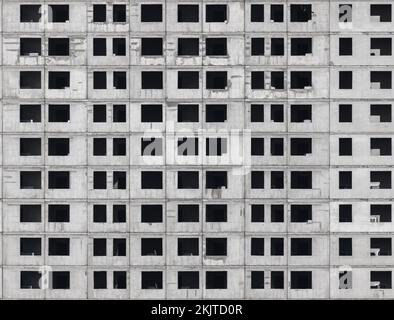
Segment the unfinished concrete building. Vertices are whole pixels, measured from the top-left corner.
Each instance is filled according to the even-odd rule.
[[[392,279],[394,264],[392,248],[393,222],[392,141],[394,130],[392,119],[393,91],[393,3],[388,0],[208,0],[2,0],[0,10],[1,108],[0,297],[6,299],[316,299],[394,298]]]

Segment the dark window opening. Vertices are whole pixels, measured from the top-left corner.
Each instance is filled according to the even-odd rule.
[[[70,187],[70,172],[68,171],[49,171],[48,174],[48,188],[51,189],[69,189]]]
[[[371,88],[374,89],[391,89],[392,87],[392,75],[391,71],[371,71],[370,74]]]
[[[206,238],[206,256],[226,256],[227,254],[227,238]]]
[[[107,289],[107,272],[105,271],[94,271],[93,274],[94,289]]]
[[[370,16],[373,17],[380,17],[378,18],[380,22],[391,22],[392,20],[392,12],[391,4],[371,4],[370,7]]]
[[[163,273],[160,271],[142,271],[141,274],[141,289],[162,289],[163,287]]]
[[[106,256],[107,252],[106,246],[107,248],[107,243],[105,238],[96,238],[94,239],[93,240],[93,256]]]
[[[113,207],[113,223],[126,223],[126,205],[114,204]]]
[[[251,289],[264,289],[264,271],[251,271]]]
[[[341,223],[352,222],[352,205],[350,204],[340,204],[339,207],[339,222]]]
[[[51,89],[65,89],[70,87],[70,72],[51,72],[51,70],[48,74],[48,88]]]
[[[177,107],[177,121],[180,122],[198,122],[199,120],[199,105],[195,104],[179,104]]]
[[[126,172],[122,171],[114,171],[113,174],[113,189],[126,189],[126,183],[127,185],[126,176]]]
[[[251,171],[251,189],[264,189],[264,171]]]
[[[163,120],[163,106],[160,104],[142,104],[141,107],[141,121],[142,123],[147,122],[162,122]]]
[[[126,56],[126,39],[124,38],[113,38],[112,40],[113,54],[116,56]]]
[[[160,71],[142,71],[141,74],[141,83],[142,81],[141,88],[144,89],[163,89],[163,73]]]
[[[352,189],[352,171],[339,171],[339,189]]]
[[[265,206],[262,204],[252,204],[251,207],[251,222],[263,222],[266,220],[264,219],[265,213]]]
[[[23,256],[29,255],[32,256],[40,256],[41,254],[41,238],[20,238],[20,255]]]
[[[271,106],[271,121],[276,122],[284,122],[284,106],[281,104],[274,104],[272,105]]]
[[[122,239],[113,239],[113,256],[126,256],[126,239],[120,238]]]
[[[225,122],[227,119],[227,105],[225,104],[206,104],[206,117],[205,121],[209,123],[210,122]]]
[[[20,71],[20,77],[19,79],[20,89],[41,89],[41,72],[39,71]]]
[[[163,175],[162,171],[142,171],[141,174],[141,188],[144,189],[162,189],[163,187]]]
[[[178,222],[183,222],[181,223],[188,222],[190,223],[199,222],[199,205],[195,204],[181,204],[179,205],[178,206]]]
[[[22,123],[26,122],[30,123],[37,122],[41,122],[41,105],[25,104],[21,104],[20,107],[20,122]]]
[[[71,222],[70,221],[70,206],[65,204],[58,204],[54,205],[48,205],[48,222],[63,223]]]
[[[112,114],[113,115],[112,119],[114,123],[125,123],[126,121],[126,105],[122,104],[114,104],[112,110],[113,111]]]
[[[291,255],[294,256],[311,256],[312,254],[312,239],[310,238],[291,238]]]
[[[251,122],[264,122],[264,105],[262,104],[251,104]]]
[[[280,223],[284,222],[284,205],[282,204],[274,204],[272,205],[271,206],[271,223]]]
[[[70,105],[53,105],[51,103],[48,107],[49,114],[48,116],[49,122],[69,122],[70,120]]]
[[[352,238],[339,238],[339,256],[352,256]]]
[[[254,156],[263,156],[264,154],[264,138],[253,138],[252,136],[251,141],[251,155]]]
[[[126,154],[126,138],[113,138],[113,156],[125,156]]]
[[[24,23],[39,22],[41,18],[41,5],[32,5],[28,4],[30,5],[20,5],[20,22]]]
[[[178,38],[178,56],[198,56],[199,54],[199,38]]]
[[[51,156],[65,156],[69,155],[70,150],[69,149],[69,139],[67,138],[48,138],[48,155]]]
[[[284,272],[282,271],[271,271],[271,289],[283,289],[284,287]]]
[[[284,187],[284,175],[283,171],[271,171],[271,189],[283,189]]]
[[[178,180],[177,187],[179,189],[198,189],[199,187],[199,172],[197,171],[178,171],[177,176],[177,182]]]
[[[370,55],[373,56],[391,56],[392,54],[392,38],[371,38],[371,40],[370,44],[371,50]]]
[[[223,204],[207,204],[206,207],[206,222],[227,222],[227,205]]]
[[[312,86],[312,72],[310,71],[291,71],[291,89],[305,89]]]
[[[271,4],[270,9],[271,9],[270,16],[271,22],[283,22],[284,20],[284,18],[283,5]]]
[[[70,239],[68,238],[49,238],[49,244],[48,242],[49,250],[49,255],[52,256],[67,256],[69,255],[70,247]]]
[[[199,72],[197,71],[178,71],[178,89],[198,89],[199,87]]]
[[[23,56],[41,56],[41,38],[20,38],[20,55]]]
[[[377,222],[391,222],[392,220],[392,208],[391,204],[371,204],[370,207],[371,223],[372,221]]]
[[[178,274],[178,289],[199,289],[199,272],[197,271],[179,271]]]
[[[206,22],[227,22],[227,5],[212,5],[207,4],[206,7]]]
[[[254,256],[264,256],[264,238],[251,238],[251,255]]]
[[[271,155],[274,156],[283,156],[284,154],[284,139],[282,138],[271,138],[270,141],[270,147]]]
[[[350,104],[339,104],[339,122],[347,122],[351,123],[352,121],[352,105]]]
[[[199,7],[198,5],[186,4],[181,4],[177,6],[178,10],[177,16],[178,22],[187,23],[192,23],[199,22]]]
[[[308,171],[292,171],[291,174],[291,189],[312,189],[312,172]]]
[[[291,4],[290,7],[290,22],[307,22],[311,20],[312,20],[312,5],[310,4]]]
[[[20,138],[20,156],[37,156],[41,155],[41,139],[39,138]]]
[[[351,56],[353,53],[353,49],[352,51],[353,45],[353,43],[352,38],[339,38],[339,55],[342,56]]]
[[[264,72],[265,71],[252,71],[251,74],[251,89],[254,90],[261,90],[265,89]]]
[[[223,56],[227,55],[227,38],[206,38],[205,42],[206,48],[206,55],[209,56]]]
[[[284,239],[282,238],[271,238],[271,256],[283,256],[284,254]]]
[[[370,174],[371,189],[391,189],[391,171],[371,171]]]
[[[141,241],[141,256],[162,256],[163,252],[162,243],[162,238],[142,238]]]
[[[306,223],[310,221],[312,221],[312,205],[291,205],[291,222],[294,223]]]
[[[303,105],[299,104],[301,105],[291,105],[291,122],[298,123],[307,122],[311,122],[312,120],[312,105]]]
[[[291,289],[312,289],[312,272],[310,271],[291,271],[291,283],[290,285]]]
[[[272,71],[271,74],[271,89],[284,89],[284,72],[280,71]]]
[[[291,55],[294,56],[304,56],[308,54],[312,54],[312,38],[292,38],[291,41]]]
[[[206,89],[220,90],[227,89],[227,71],[207,71],[206,74]]]
[[[250,8],[251,14],[251,22],[264,22],[264,5],[262,4],[251,4]]]
[[[177,252],[178,256],[198,256],[199,254],[199,239],[197,238],[178,238],[178,247]]]
[[[37,271],[21,271],[20,274],[20,288],[23,289],[40,289],[41,272]]]
[[[106,105],[93,105],[93,122],[106,122]]]
[[[49,38],[48,41],[48,55],[51,56],[69,56],[69,42],[70,42],[69,38]]]
[[[106,44],[106,38],[93,38],[93,56],[106,56],[107,49]]]
[[[105,156],[107,153],[107,139],[105,138],[93,138],[93,155],[96,156]]]
[[[48,22],[58,23],[62,23],[69,22],[69,5],[48,5]]]
[[[141,56],[159,56],[163,55],[163,38],[142,38],[141,41]]]
[[[271,56],[283,56],[284,54],[284,38],[271,38]]]
[[[20,222],[23,223],[36,223],[41,222],[41,205],[33,204],[30,204],[26,205],[20,205]]]
[[[94,171],[93,176],[93,189],[106,189],[107,181],[106,183],[107,179],[106,171]]]
[[[124,71],[114,71],[113,74],[113,86],[116,90],[117,89],[123,90],[127,88],[127,73]]]
[[[96,223],[106,223],[107,219],[106,218],[107,211],[107,207],[106,205],[96,204],[94,205],[93,206],[93,222]]]
[[[294,156],[305,156],[309,154],[312,154],[312,138],[292,138],[290,139],[290,143],[291,155]]]
[[[379,118],[379,122],[383,123],[392,121],[392,109],[390,104],[372,104],[370,107],[370,115]]]
[[[352,154],[352,138],[339,138],[339,155],[342,156],[351,156]]]
[[[163,221],[163,206],[160,204],[149,204],[144,205],[141,205],[141,222],[144,223],[162,223]]]
[[[113,274],[113,288],[116,289],[126,289],[127,287],[127,272],[125,271],[114,271]]]
[[[39,171],[21,171],[20,174],[20,189],[41,189],[41,172]]]
[[[254,56],[264,56],[265,50],[265,39],[263,38],[251,38],[251,55]]]
[[[392,143],[391,138],[370,138],[370,148],[373,155],[387,156],[391,156],[392,154]]]
[[[390,271],[371,271],[370,274],[370,282],[371,280],[370,287],[372,289],[391,289],[392,287],[392,272]]]
[[[93,22],[95,23],[106,22],[106,5],[104,4],[94,4],[93,7]]]
[[[227,289],[227,271],[206,271],[206,289]]]
[[[371,238],[370,241],[370,245],[371,251],[370,255],[372,256],[376,255],[377,256],[391,256],[392,254],[392,239],[390,238]]]
[[[113,22],[116,23],[125,23],[126,21],[126,5],[124,4],[114,4],[113,7]]]
[[[162,5],[160,4],[141,4],[141,22],[162,22]]]
[[[228,181],[227,172],[225,171],[207,171],[206,174],[206,188],[209,189],[216,189],[227,188]]]

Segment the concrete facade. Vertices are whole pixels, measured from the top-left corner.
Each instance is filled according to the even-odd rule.
[[[392,242],[393,231],[392,146],[393,135],[392,44],[394,25],[391,1],[278,0],[274,1],[244,0],[177,1],[104,0],[1,0],[0,51],[1,66],[0,207],[0,299],[366,299],[394,298]]]

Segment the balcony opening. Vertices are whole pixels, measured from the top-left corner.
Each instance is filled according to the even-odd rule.
[[[113,174],[113,189],[121,189],[123,190],[127,188],[126,186],[127,182],[126,176],[126,172],[122,171],[114,171]]]
[[[271,106],[271,121],[274,122],[284,122],[284,106],[281,104],[274,104],[272,105]]]
[[[262,104],[251,104],[251,111],[250,109],[251,115],[251,122],[264,122],[264,105]]]
[[[49,244],[48,242],[49,250],[49,256],[69,256],[70,248],[70,239],[68,238],[49,238]]]
[[[49,171],[48,174],[48,188],[51,189],[70,189],[70,172],[68,171]]]
[[[126,56],[126,39],[124,38],[114,38],[113,37],[112,42],[113,55],[118,56]]]
[[[310,71],[291,71],[291,89],[307,89],[312,87],[312,72]]]
[[[251,89],[254,90],[264,90],[265,88],[265,80],[264,71],[252,71],[251,74]]]
[[[284,56],[284,38],[271,38],[271,56]]]
[[[162,56],[163,54],[163,38],[141,38],[141,56]]]
[[[51,122],[69,122],[70,120],[70,105],[57,105],[52,104],[48,105],[48,112],[49,110],[48,121]]]
[[[163,275],[162,271],[142,271],[141,274],[141,289],[162,289],[163,287]]]
[[[206,256],[226,256],[227,254],[227,238],[206,238]]]
[[[114,71],[113,74],[113,87],[114,89],[123,90],[127,88],[127,73],[123,71]]]
[[[26,23],[39,22],[41,18],[42,11],[41,9],[41,5],[33,5],[27,4],[29,5],[20,5],[20,22],[22,23]]]
[[[291,281],[290,288],[293,289],[312,289],[312,271],[291,271]]]
[[[377,122],[385,123],[393,121],[392,120],[392,108],[391,104],[371,104],[370,107],[370,112],[371,120],[378,120]]]
[[[106,38],[93,38],[93,56],[106,56],[107,53]]]
[[[271,243],[270,248],[271,246],[271,253],[270,251],[271,256],[283,256],[284,254],[284,239],[282,238],[271,238]]]
[[[41,273],[38,271],[21,271],[20,274],[20,288],[23,289],[40,289]]]
[[[294,223],[305,223],[312,222],[312,205],[291,205],[291,222]]]
[[[94,271],[93,274],[94,289],[107,289],[107,272],[105,271]]]
[[[291,41],[291,55],[294,56],[304,56],[308,54],[312,54],[312,38],[292,38]]]
[[[271,171],[271,189],[283,189],[284,187],[284,172],[282,171]]]
[[[272,71],[271,74],[271,89],[284,89],[284,72],[280,71]]]
[[[163,252],[162,243],[162,238],[142,238],[141,241],[141,256],[162,256]]]
[[[371,222],[379,222],[383,223],[386,222],[392,222],[392,208],[391,204],[371,204],[370,207],[370,216]]]
[[[162,104],[142,104],[141,107],[141,122],[144,123],[150,123],[163,122],[163,108]]]
[[[70,87],[70,72],[57,72],[53,71],[52,73],[51,70],[48,74],[48,88],[51,89],[65,89]]]
[[[254,56],[264,56],[265,50],[265,39],[263,38],[251,38],[251,55]]]
[[[37,204],[28,204],[24,205],[20,205],[20,222],[23,223],[37,223],[41,222],[41,205]]]
[[[22,123],[26,123],[41,122],[41,105],[27,104],[21,104],[20,107],[20,122]]]
[[[270,144],[271,156],[283,156],[284,154],[284,139],[282,138],[271,138],[270,140]]]
[[[39,171],[21,171],[20,174],[20,189],[41,189],[41,172]]]
[[[199,205],[197,204],[179,204],[177,208],[178,212],[178,222],[185,223],[194,223],[199,222]]]
[[[41,56],[41,38],[20,38],[20,55],[23,56]]]
[[[291,255],[294,256],[311,256],[312,254],[312,239],[310,238],[291,238]]]
[[[291,155],[294,156],[304,156],[312,154],[312,138],[292,138],[290,139],[291,149]]]
[[[69,5],[48,5],[48,22],[58,23],[62,23],[69,22]]]
[[[124,4],[114,4],[113,7],[113,22],[116,23],[125,23],[126,21],[126,5]]]
[[[141,22],[162,22],[162,5],[160,4],[141,4]]]
[[[312,105],[303,105],[299,104],[301,105],[291,105],[291,122],[295,123],[312,122]]]
[[[251,222],[255,223],[259,222],[261,223],[265,221],[265,208],[264,204],[252,204],[251,207]]]
[[[370,256],[391,256],[392,254],[392,239],[390,238],[371,238],[370,241],[370,250],[371,248]]]
[[[142,71],[141,74],[141,82],[142,80],[141,87],[143,89],[163,89],[163,73],[160,71]]]
[[[177,7],[178,10],[177,15],[178,22],[185,23],[194,23],[199,22],[199,7],[198,5],[186,4],[179,4]]]
[[[127,275],[126,271],[114,271],[113,274],[113,288],[116,289],[126,289],[127,287]]]
[[[161,171],[142,171],[141,174],[141,188],[144,189],[162,189],[163,187],[163,172]]]
[[[352,47],[353,49],[353,43],[352,38],[339,38],[339,56],[352,56],[353,52]]]
[[[275,4],[271,4],[270,9],[270,18],[271,22],[283,22],[284,20],[284,14],[283,5]]]
[[[177,176],[177,188],[180,189],[198,189],[199,187],[199,172],[197,171],[178,171]]]
[[[206,207],[206,222],[227,222],[227,205],[225,204],[207,204]]]
[[[290,22],[307,22],[311,20],[312,20],[312,5],[310,4],[291,4],[290,7]]]
[[[390,271],[370,271],[370,289],[392,289],[392,272]]]
[[[113,207],[113,223],[126,223],[126,205],[118,204],[114,204]]]
[[[19,79],[20,89],[41,89],[41,72],[39,71],[20,71],[20,77]]]
[[[163,221],[163,205],[159,204],[143,204],[145,205],[141,205],[141,222],[144,223],[162,223]]]
[[[197,238],[178,238],[178,256],[198,256],[199,254],[199,239]]]
[[[265,282],[264,275],[264,271],[251,271],[251,289],[264,289],[264,280]]]
[[[51,56],[69,56],[70,49],[69,42],[70,42],[69,38],[49,38],[48,41],[48,55]]]
[[[96,238],[94,239],[93,240],[93,256],[106,256],[107,252],[107,242],[105,238]]]
[[[69,143],[69,139],[67,138],[48,138],[48,155],[51,156],[68,156],[70,152]]]
[[[370,43],[370,50],[371,48],[370,55],[373,56],[391,56],[392,54],[392,38],[371,38]]]
[[[199,72],[197,71],[178,71],[178,89],[199,89]]]
[[[251,4],[250,8],[251,16],[251,22],[264,22],[264,5],[262,4]]]
[[[227,121],[227,105],[225,104],[206,104],[206,117],[205,121],[208,123],[213,122],[223,122]]]
[[[227,22],[227,5],[219,5],[207,4],[206,7],[206,21],[207,23],[218,22]]]
[[[254,189],[264,189],[264,171],[251,171],[251,188]]]
[[[198,38],[178,38],[178,43],[177,52],[178,56],[198,56],[199,54],[199,45],[200,39]]]
[[[391,156],[392,154],[392,143],[391,138],[370,138],[370,143],[371,155],[387,156]]]
[[[178,289],[199,289],[199,272],[197,271],[179,271],[178,274]]]
[[[254,256],[264,256],[264,238],[251,238],[251,255]]]
[[[40,256],[41,254],[41,238],[20,238],[20,255],[23,256]]]
[[[370,73],[371,89],[391,89],[392,87],[392,72],[390,71],[371,71]]]
[[[93,222],[96,223],[105,223],[106,221],[107,207],[106,205],[98,204],[94,204],[93,207]]]
[[[113,138],[113,156],[126,156],[127,147],[126,146],[126,138]]]
[[[339,138],[339,156],[351,156],[352,154],[352,138]]]
[[[291,174],[291,189],[312,189],[312,172],[310,171],[292,171]]]
[[[272,204],[271,207],[271,223],[283,223],[284,221],[284,205],[282,204]]]
[[[226,56],[227,54],[227,38],[206,38],[205,42],[206,50],[206,55],[209,56]]]
[[[102,23],[106,22],[106,5],[104,4],[93,4],[93,22],[96,23]]]
[[[371,171],[370,174],[370,181],[371,185],[370,188],[373,189],[391,189],[391,171]]]
[[[61,223],[66,223],[70,222],[70,205],[62,204],[58,204],[54,205],[48,205],[48,222]]]
[[[217,90],[226,90],[227,88],[227,71],[207,71],[206,74],[206,89]]]
[[[352,238],[339,238],[339,253],[338,251],[339,256],[352,256]]]
[[[121,238],[119,239],[113,239],[113,256],[126,256],[126,239]]]
[[[206,271],[206,289],[227,289],[227,271]]]
[[[41,139],[39,138],[20,138],[20,156],[37,156],[41,155]]]
[[[179,104],[177,107],[177,121],[180,122],[199,122],[199,105],[197,104]]]
[[[376,18],[377,21],[382,22],[391,22],[392,20],[392,13],[391,4],[371,4],[370,7],[370,14],[371,18]]]

